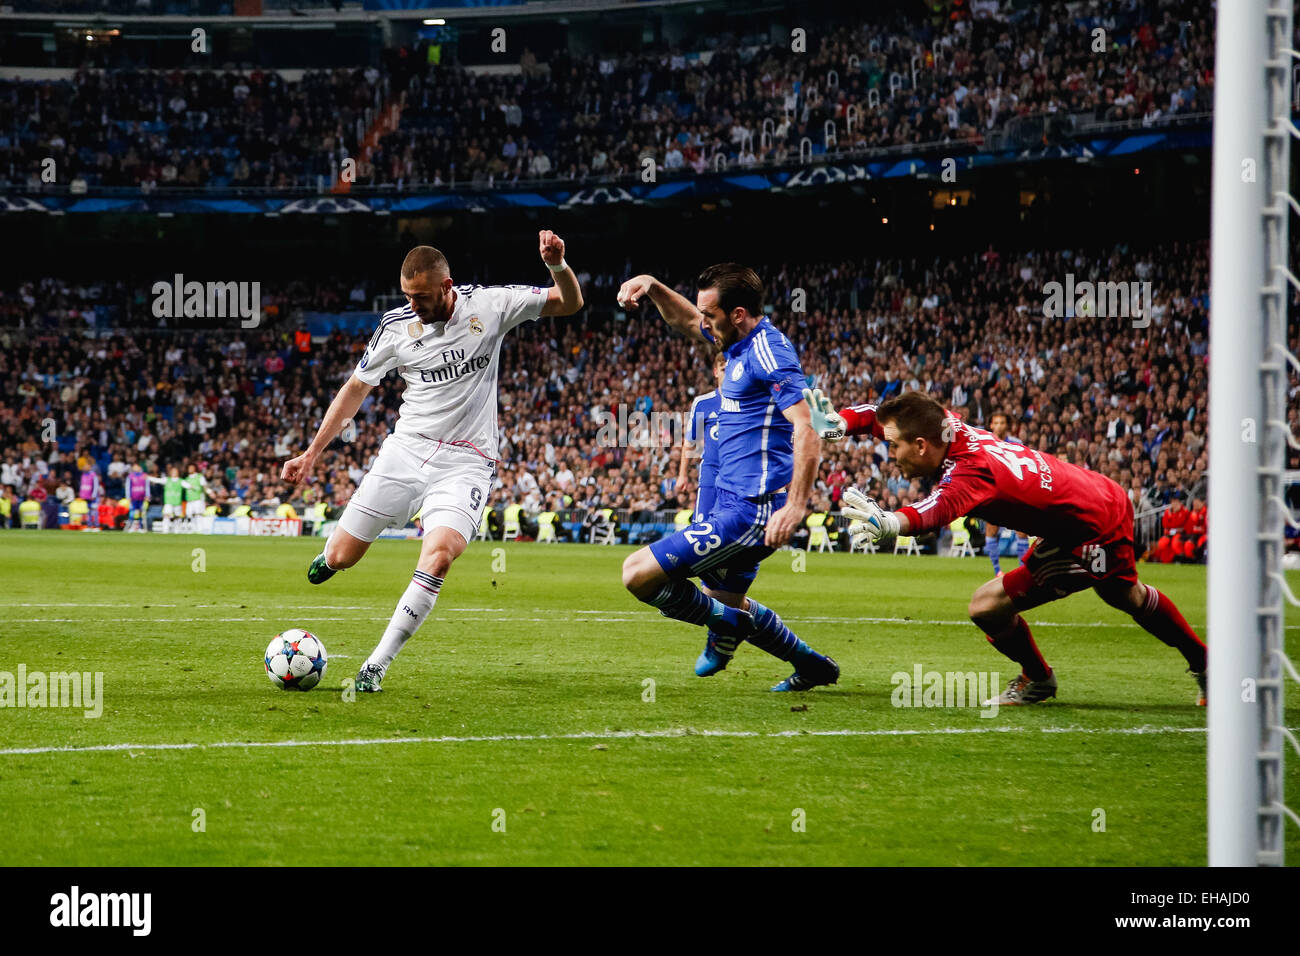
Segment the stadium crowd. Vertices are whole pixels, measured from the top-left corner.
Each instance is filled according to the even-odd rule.
[[[805,368],[840,406],[880,400],[904,389],[925,389],[969,421],[986,427],[998,411],[1010,416],[1010,434],[1059,458],[1108,475],[1125,488],[1139,515],[1179,502],[1173,516],[1204,508],[1207,461],[1207,249],[1204,243],[1175,242],[1159,247],[1019,253],[997,251],[929,262],[887,259],[760,266],[775,321],[800,349]],[[0,478],[8,515],[37,489],[64,501],[93,468],[108,497],[119,497],[124,474],[136,460],[154,477],[193,464],[206,479],[208,501],[224,512],[243,504],[262,514],[305,498],[279,481],[280,464],[308,442],[331,398],[364,350],[368,333],[313,338],[295,326],[292,309],[249,332],[84,333],[78,310],[54,292],[37,299],[48,312],[34,317],[24,298],[0,291]],[[693,397],[713,387],[704,353],[665,330],[653,309],[621,319],[544,319],[505,338],[499,403],[504,445],[494,506],[521,505],[525,511],[620,509],[636,514],[687,507],[695,489],[677,486],[682,429]],[[395,375],[365,400],[352,440],[337,440],[322,461],[311,493],[335,510],[345,504],[396,418],[402,384]],[[826,447],[812,509],[832,511],[847,485],[866,487],[893,510],[924,495],[921,483],[904,479],[879,442],[852,440]],[[1052,319],[1043,317],[1044,285],[1066,276],[1151,283],[1150,325],[1088,314]],[[1164,513],[1167,547],[1147,540],[1158,559],[1196,559]],[[609,299],[624,276],[579,274],[589,303]],[[138,294],[118,283],[97,288],[102,307],[130,311],[121,301]],[[806,292],[806,312],[788,309],[795,288]],[[667,277],[693,297],[690,275]],[[336,302],[347,282],[318,290]]]
[[[878,19],[809,33],[806,51],[762,37],[716,37],[689,48],[576,58],[559,49],[543,61],[528,48],[519,56],[519,73],[477,72],[429,60],[427,46],[386,50],[379,66],[308,72],[292,83],[273,72],[80,70],[71,81],[0,81],[0,185],[40,192],[47,160],[54,159],[58,184],[89,187],[326,187],[336,183],[343,158],[357,157],[357,186],[503,185],[545,180],[603,184],[641,174],[651,159],[664,175],[694,175],[725,164],[789,163],[798,160],[805,137],[815,152],[940,143],[978,147],[990,132],[1026,115],[1069,114],[1091,120],[1154,123],[1168,116],[1210,112],[1213,96],[1213,40],[1208,9],[1193,0],[1118,0],[1033,4],[975,0],[970,5],[878,15]],[[364,150],[375,117],[400,106],[401,125]],[[826,122],[834,121],[835,139],[827,142]]]

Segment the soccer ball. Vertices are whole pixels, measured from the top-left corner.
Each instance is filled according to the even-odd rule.
[[[265,667],[268,678],[281,689],[306,691],[316,686],[323,677],[327,664],[327,652],[320,639],[305,630],[294,628],[286,631],[272,639],[265,652]]]

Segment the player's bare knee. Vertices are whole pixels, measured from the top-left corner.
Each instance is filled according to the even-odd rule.
[[[657,563],[649,552],[644,550],[633,553],[625,559],[622,569],[623,586],[633,595],[643,600],[655,591],[655,579],[660,571]]]
[[[622,580],[624,588],[635,594],[641,577],[638,557],[638,553],[633,553],[624,560],[622,567]]]
[[[967,613],[974,624],[987,632],[990,627],[996,627],[1007,615],[1000,587],[993,587],[999,582],[991,582],[976,590],[970,600]]]
[[[417,569],[436,577],[445,577],[455,559],[456,555],[450,547],[438,545],[422,553],[417,565]]]
[[[1131,615],[1136,614],[1144,607],[1147,597],[1147,587],[1140,582],[1129,585],[1100,587],[1095,589],[1099,597],[1110,606]]]
[[[714,590],[703,585],[701,589],[709,596],[719,601],[726,606],[737,608],[744,608],[748,610],[747,605],[747,598],[745,594]]]
[[[343,570],[354,566],[359,560],[367,546],[364,542],[346,542],[332,535],[325,546],[325,559],[330,568],[337,570]],[[361,544],[360,548],[355,547],[357,543]]]

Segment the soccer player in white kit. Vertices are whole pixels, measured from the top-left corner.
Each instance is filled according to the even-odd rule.
[[[430,246],[412,248],[401,267],[401,289],[409,304],[385,314],[348,382],[338,391],[307,451],[283,466],[282,479],[298,484],[313,474],[318,457],[356,413],[369,391],[395,368],[406,382],[398,422],[348,504],[323,552],[310,565],[307,578],[315,585],[356,564],[385,527],[403,526],[418,512],[425,532],[416,569],[381,639],[358,672],[355,686],[358,691],[377,692],[389,664],[433,609],[448,570],[475,535],[495,477],[498,460],[497,402],[499,351],[504,335],[522,323],[543,316],[568,316],[583,308],[583,299],[577,278],[564,260],[565,242],[548,229],[539,232],[539,252],[555,281],[552,287],[454,285],[445,255]]]

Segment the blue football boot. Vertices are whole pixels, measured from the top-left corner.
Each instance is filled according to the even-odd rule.
[[[742,638],[736,636],[728,637],[720,635],[709,629],[706,646],[695,662],[695,674],[700,677],[711,676],[725,669],[730,662]]]

